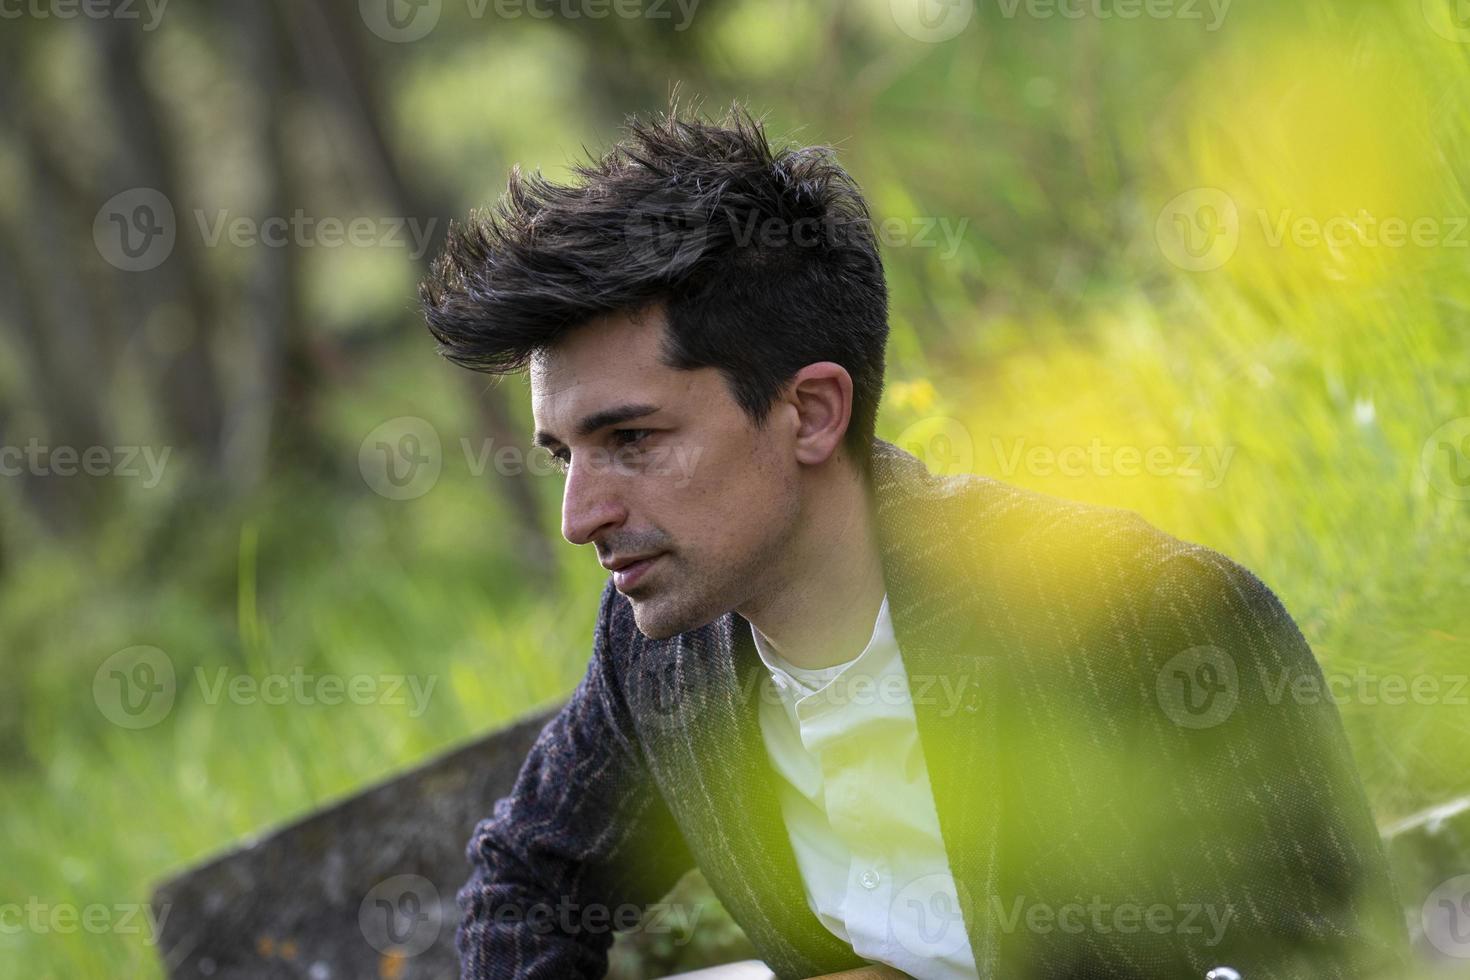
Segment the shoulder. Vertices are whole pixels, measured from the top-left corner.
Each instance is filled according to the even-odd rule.
[[[874,489],[880,520],[887,524],[908,523],[913,530],[971,545],[970,554],[978,560],[1016,560],[1024,552],[1041,559],[1065,560],[1069,555],[1119,563],[1156,564],[1192,546],[1155,527],[1135,512],[1076,501],[1034,491],[976,474],[941,475],[929,471],[923,462],[893,445],[877,439],[874,450]]]
[[[905,509],[921,514],[934,533],[953,541],[955,558],[962,559],[984,587],[1030,605],[1085,614],[1090,609],[1136,621],[1211,613],[1256,619],[1262,626],[1290,620],[1277,597],[1252,571],[1218,550],[1180,538],[1152,524],[1137,512],[1061,498],[974,474],[944,476],[912,470]]]

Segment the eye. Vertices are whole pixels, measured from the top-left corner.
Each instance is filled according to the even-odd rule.
[[[621,445],[625,446],[634,444],[641,441],[649,435],[653,431],[646,429],[618,429],[613,432],[614,439]]]
[[[553,469],[561,473],[566,473],[570,464],[570,453],[565,449],[561,449],[551,453]]]

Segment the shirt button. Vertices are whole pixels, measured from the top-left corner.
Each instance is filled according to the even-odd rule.
[[[870,869],[862,873],[859,880],[862,886],[866,889],[871,890],[877,887],[880,882],[880,878],[878,874]]]

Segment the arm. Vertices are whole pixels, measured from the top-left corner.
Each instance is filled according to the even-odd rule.
[[[1180,936],[1182,951],[1197,976],[1214,965],[1231,965],[1246,978],[1398,976],[1406,949],[1402,913],[1394,894],[1382,846],[1354,765],[1336,707],[1310,648],[1277,598],[1254,575],[1220,555],[1198,548],[1167,561],[1153,589],[1144,636],[1160,711],[1138,727],[1139,792],[1169,797],[1167,826],[1155,826],[1157,865],[1150,869],[1162,891],[1214,907],[1229,921],[1211,944],[1196,936]],[[1162,795],[1160,785],[1178,787]]]
[[[456,939],[464,979],[601,977],[606,971],[612,929],[630,927],[629,918],[665,894],[692,863],[679,832],[647,774],[615,673],[613,610],[617,595],[609,582],[603,594],[588,671],[566,705],[545,727],[527,756],[510,795],[496,803],[493,815],[476,826],[467,851],[473,874],[457,896],[462,915]]]

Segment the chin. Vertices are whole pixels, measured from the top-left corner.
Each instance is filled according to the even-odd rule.
[[[676,597],[665,595],[655,595],[647,597],[629,596],[637,627],[646,638],[652,640],[663,640],[704,626],[716,619],[721,613],[709,614],[678,603]]]

